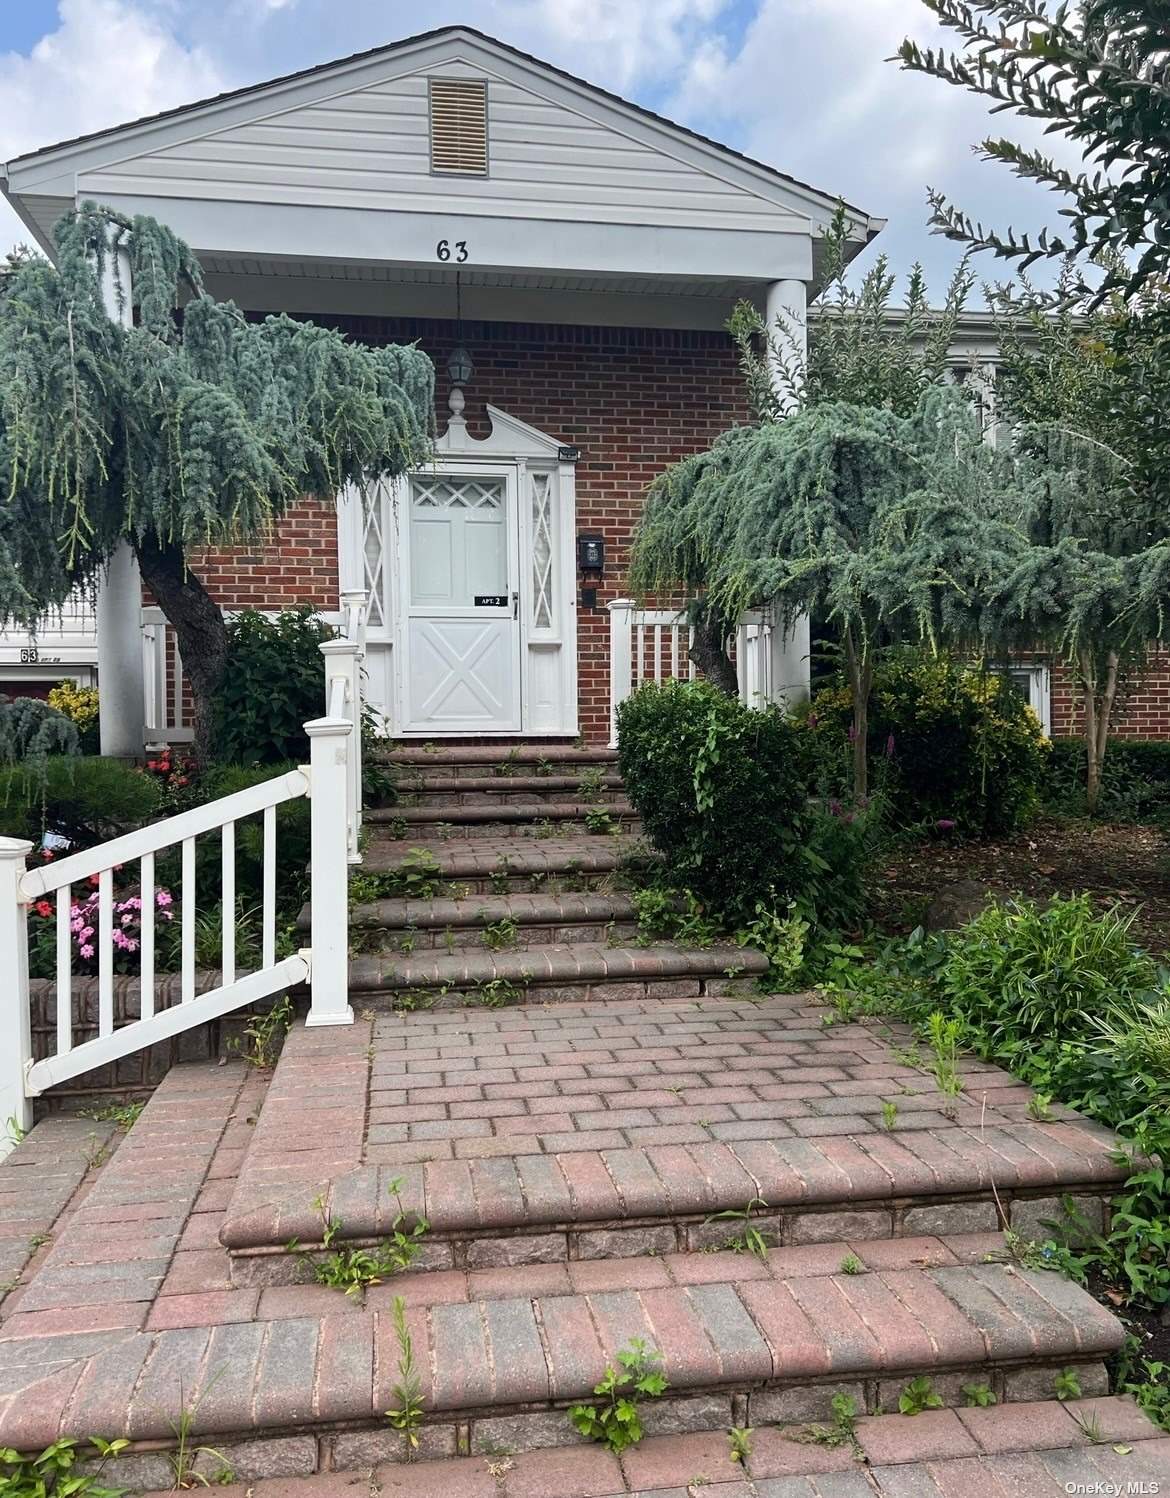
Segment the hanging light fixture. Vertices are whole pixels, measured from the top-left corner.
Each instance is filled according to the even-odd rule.
[[[453,386],[462,387],[468,384],[474,375],[474,365],[470,354],[463,341],[463,332],[461,302],[461,276],[457,269],[456,274],[456,287],[457,309],[455,345],[447,360],[446,369]]]

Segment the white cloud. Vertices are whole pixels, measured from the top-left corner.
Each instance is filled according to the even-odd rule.
[[[228,86],[224,70],[202,46],[184,47],[162,23],[131,0],[60,0],[58,28],[44,36],[28,54],[0,53],[0,159],[7,160],[33,149],[159,111],[216,92]],[[29,236],[9,205],[0,204],[0,249]]]

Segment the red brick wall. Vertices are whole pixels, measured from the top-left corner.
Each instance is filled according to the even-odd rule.
[[[622,596],[628,544],[646,485],[672,461],[707,446],[721,430],[748,417],[730,340],[722,333],[464,322],[463,336],[476,366],[467,393],[466,419],[475,437],[488,434],[487,402],[581,450],[576,486],[578,531],[605,535],[606,569],[595,610],[579,609],[579,699],[581,730],[589,742],[608,740],[609,646],[607,600]],[[194,566],[224,606],[279,606],[302,602],[334,608],[337,594],[336,537],[332,508],[307,502],[279,524],[273,545],[215,551]],[[445,429],[449,388],[444,363],[454,343],[453,322],[319,317],[367,343],[418,342],[437,364],[438,431]]]
[[[1112,730],[1119,737],[1144,739],[1170,737],[1170,651],[1159,649],[1151,653],[1148,669],[1141,671],[1130,671],[1122,675],[1114,712]],[[1083,732],[1083,711],[1075,678],[1064,664],[1054,664],[1052,671],[1052,733],[1054,737],[1078,735]]]

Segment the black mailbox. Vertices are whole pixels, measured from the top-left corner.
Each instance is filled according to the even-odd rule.
[[[579,570],[584,574],[591,574],[598,579],[604,571],[605,551],[604,538],[599,535],[579,535],[578,540],[578,560]]]

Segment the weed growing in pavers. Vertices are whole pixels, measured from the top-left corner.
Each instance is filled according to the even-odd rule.
[[[843,1257],[840,1267],[840,1272],[847,1275],[859,1275],[865,1273],[865,1267],[861,1259],[856,1253],[850,1252]]]
[[[659,1398],[670,1385],[661,1370],[663,1358],[659,1349],[648,1347],[643,1339],[635,1337],[616,1356],[616,1366],[608,1365],[602,1378],[593,1391],[602,1401],[598,1404],[572,1406],[569,1411],[570,1420],[580,1434],[602,1443],[618,1455],[642,1439],[643,1431],[638,1405],[640,1398]]]
[[[180,1379],[180,1413],[177,1420],[168,1420],[176,1442],[175,1450],[166,1454],[172,1472],[174,1488],[180,1491],[198,1486],[223,1485],[234,1481],[234,1475],[222,1452],[215,1448],[196,1443],[193,1438],[194,1426],[201,1401],[225,1371],[221,1368],[212,1374],[199,1397],[190,1404],[185,1401],[183,1385]],[[220,1464],[211,1478],[196,1470],[200,1457],[212,1458]]]
[[[962,1026],[958,1019],[949,1019],[940,1011],[935,1011],[928,1018],[928,1036],[934,1058],[933,1073],[936,1084],[940,1091],[949,1096],[954,1096],[962,1089],[963,1083],[956,1070],[959,1038]]]
[[[405,1272],[413,1265],[429,1228],[428,1220],[420,1217],[409,1228],[400,1193],[402,1183],[400,1178],[390,1182],[389,1190],[398,1208],[389,1237],[372,1246],[345,1245],[337,1248],[332,1247],[343,1228],[342,1220],[331,1217],[321,1196],[312,1203],[322,1219],[322,1245],[325,1255],[319,1258],[301,1247],[297,1239],[289,1240],[286,1251],[305,1257],[310,1261],[316,1281],[326,1287],[344,1290],[346,1295],[354,1295],[390,1276]]]
[[[139,1100],[120,1103],[112,1102],[90,1110],[81,1110],[80,1116],[99,1122],[112,1122],[124,1131],[129,1130],[140,1116],[145,1106],[145,1101]]]
[[[1054,1378],[1053,1386],[1056,1399],[1065,1402],[1082,1398],[1082,1390],[1077,1371],[1072,1368],[1066,1368],[1057,1372]]]
[[[8,1117],[5,1124],[5,1137],[11,1144],[20,1144],[27,1136],[28,1131],[21,1126],[14,1115]]]
[[[243,1032],[243,1041],[235,1042],[233,1048],[241,1058],[259,1069],[270,1069],[274,1066],[280,1049],[293,1023],[293,1008],[291,1000],[286,993],[265,1012],[252,1017]]]
[[[988,1384],[984,1383],[970,1383],[962,1386],[965,1405],[972,1408],[986,1408],[997,1404],[997,1397]]]
[[[72,1471],[80,1455],[76,1440],[62,1439],[53,1443],[36,1456],[26,1456],[11,1448],[0,1448],[0,1492],[7,1498],[63,1498],[120,1498],[126,1489],[102,1485],[101,1477],[107,1463],[131,1444],[123,1437],[111,1442],[92,1436],[88,1442],[101,1461],[94,1473],[77,1474]]]
[[[594,807],[587,812],[585,818],[585,824],[587,832],[594,835],[612,835],[621,832],[620,824],[606,811],[599,807]]]
[[[743,1209],[729,1209],[710,1215],[704,1220],[704,1224],[723,1221],[740,1224],[740,1230],[730,1235],[720,1246],[737,1253],[747,1252],[766,1263],[769,1245],[766,1235],[752,1224],[752,1214],[758,1210],[767,1210],[768,1204],[763,1197],[753,1197]]]
[[[790,991],[804,962],[810,923],[797,914],[795,902],[788,902],[785,914],[781,914],[766,900],[756,902],[754,916],[733,934],[738,945],[750,946],[762,951],[769,963],[768,974],[760,980],[767,983],[770,991]]]
[[[537,760],[534,768],[534,772],[537,776],[546,777],[552,775],[555,769],[554,765],[546,758],[542,757]]]
[[[604,766],[598,765],[583,769],[580,774],[577,789],[583,800],[588,801],[595,801],[604,793],[606,775]]]
[[[733,1427],[728,1429],[729,1453],[731,1461],[745,1467],[752,1452],[752,1443],[753,1429],[749,1427]]]
[[[1099,1418],[1092,1412],[1082,1413],[1070,1412],[1074,1421],[1088,1441],[1093,1444],[1099,1444],[1105,1439]]]
[[[488,877],[491,891],[496,894],[504,894],[508,892],[510,875],[510,862],[505,854],[500,860],[497,869],[491,872]]]
[[[943,1398],[933,1390],[932,1382],[929,1377],[922,1375],[911,1380],[899,1395],[898,1406],[900,1414],[911,1416],[930,1410],[943,1408]]]
[[[407,898],[429,899],[443,893],[445,887],[441,867],[436,857],[429,849],[415,847],[408,850],[397,867],[378,876],[381,884],[390,894]]]
[[[831,1419],[829,1424],[811,1424],[796,1434],[797,1441],[829,1448],[837,1448],[847,1444],[856,1445],[856,1423],[858,1412],[855,1399],[843,1391],[832,1396],[830,1403]]]
[[[88,1169],[98,1169],[110,1160],[111,1152],[107,1145],[101,1141],[97,1134],[91,1133],[87,1137],[83,1151]]]
[[[412,1339],[406,1323],[406,1303],[403,1297],[396,1295],[392,1307],[392,1323],[399,1352],[397,1381],[391,1389],[396,1403],[384,1412],[394,1429],[402,1435],[408,1459],[413,1459],[420,1445],[419,1432],[423,1416],[421,1383],[414,1357]]]
[[[51,1235],[46,1232],[42,1232],[32,1235],[28,1241],[28,1246],[31,1251],[35,1251],[44,1245],[51,1241]]]
[[[395,817],[384,824],[389,838],[393,840],[404,840],[408,834],[408,821],[402,817]]]
[[[518,921],[512,917],[506,917],[484,927],[481,936],[481,942],[491,950],[497,951],[512,947],[517,943],[519,927]]]
[[[895,1101],[885,1100],[882,1104],[882,1117],[883,1127],[888,1131],[892,1131],[895,1126],[898,1114],[898,1107]]]
[[[1138,1341],[1132,1334],[1127,1337],[1120,1361],[1116,1380],[1118,1393],[1131,1395],[1144,1413],[1162,1429],[1170,1432],[1170,1363],[1145,1357],[1138,1362],[1136,1355]]]
[[[493,1009],[523,1002],[525,995],[525,988],[516,984],[505,978],[497,978],[477,982],[473,991],[474,1000],[486,1007]]]
[[[1052,1121],[1053,1115],[1051,1109],[1052,1098],[1043,1093],[1035,1093],[1029,1100],[1026,1111],[1029,1118],[1044,1122]]]
[[[541,818],[534,823],[532,835],[538,839],[547,840],[556,836],[557,829],[554,823],[548,818]]]

